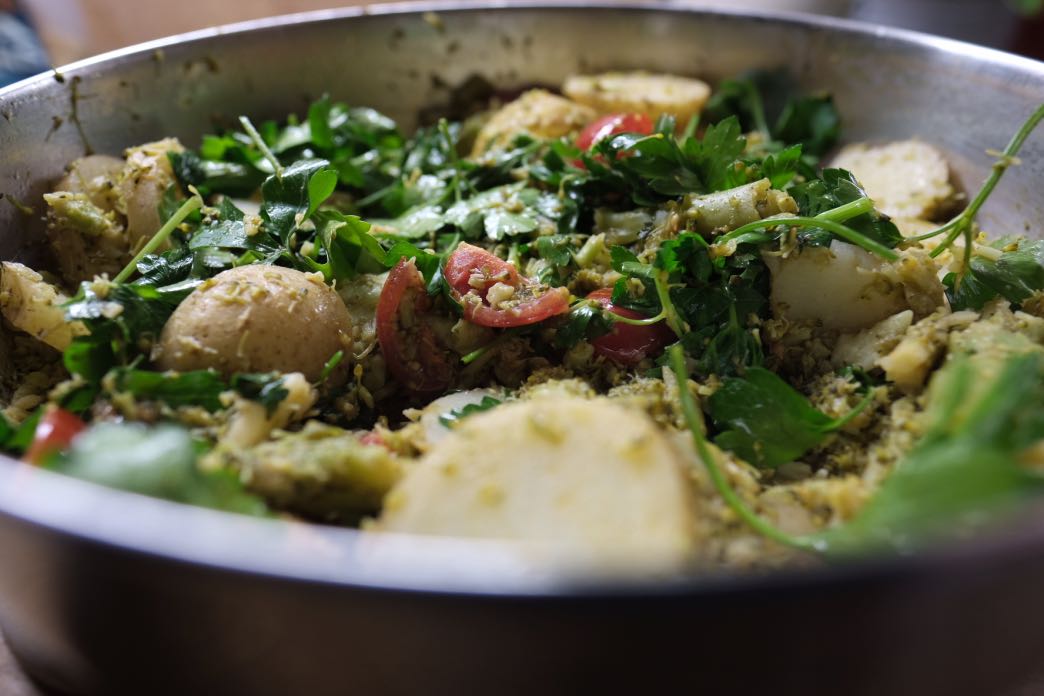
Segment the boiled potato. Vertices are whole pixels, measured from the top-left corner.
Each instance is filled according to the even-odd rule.
[[[765,254],[765,261],[771,272],[771,302],[774,315],[791,320],[816,320],[825,327],[845,331],[855,331],[870,327],[878,322],[907,308],[907,303],[902,286],[894,281],[886,262],[861,248],[845,243],[835,241],[830,247],[807,247],[785,258]]]
[[[651,564],[657,566],[679,566],[692,556],[695,544],[694,501],[681,456],[648,416],[603,399],[587,399],[560,395],[508,403],[466,418],[412,468],[388,496],[376,528],[385,531],[461,537],[494,538],[527,542],[538,548],[567,553],[573,558],[596,565]]]
[[[646,114],[654,120],[664,114],[672,114],[679,124],[684,124],[701,110],[711,93],[710,87],[700,80],[671,75],[653,74],[640,72],[611,72],[590,76],[569,76],[563,84],[563,93],[571,99],[603,113],[634,112]]]
[[[930,220],[936,217],[952,199],[954,191],[949,181],[949,169],[944,157],[936,148],[916,140],[907,140],[876,146],[858,144],[846,146],[832,162],[831,166],[850,170],[864,187],[878,209],[890,216],[900,218]]]
[[[351,317],[338,295],[323,282],[321,276],[278,266],[250,265],[227,270],[206,281],[181,303],[165,325],[154,359],[160,368],[183,371],[212,368],[227,375],[236,372],[302,372],[311,382],[318,379],[327,361],[339,350],[350,351]]]
[[[85,194],[92,204],[105,211],[113,211],[117,209],[118,191],[117,184],[125,162],[121,159],[106,155],[89,155],[74,161],[69,165],[67,173],[55,186],[53,190]]]
[[[68,299],[43,279],[41,275],[21,264],[4,261],[0,273],[0,309],[7,320],[16,328],[29,334],[61,352],[68,346],[74,336],[86,334],[86,329],[81,322],[67,322],[62,304]]]
[[[95,204],[87,193],[59,192],[45,194],[43,198],[48,207],[46,235],[63,280],[72,287],[104,273],[114,277],[131,259],[124,228],[115,211],[104,209]]]
[[[158,209],[164,194],[175,181],[168,153],[183,151],[183,147],[176,138],[162,140],[137,146],[126,151],[126,161],[117,183],[118,195],[117,209],[126,216],[126,229],[130,250],[135,251],[156,233],[162,224]]]
[[[500,108],[483,126],[477,135],[472,151],[472,156],[477,156],[489,149],[509,146],[518,134],[525,133],[540,139],[558,138],[580,130],[598,115],[592,109],[546,91],[537,89],[525,92],[517,99]]]

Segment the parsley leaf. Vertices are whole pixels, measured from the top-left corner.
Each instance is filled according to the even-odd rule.
[[[804,397],[773,372],[759,367],[749,367],[743,377],[727,379],[708,401],[711,418],[722,430],[713,441],[724,449],[732,451],[745,460],[757,466],[772,468],[794,460],[824,440],[827,435],[843,424],[812,407]]]
[[[460,408],[452,410],[439,416],[439,422],[444,426],[448,428],[453,428],[463,419],[473,414],[489,410],[502,403],[502,400],[487,395],[482,398],[480,402],[468,404]]]
[[[56,460],[53,468],[65,474],[110,487],[184,503],[258,516],[267,516],[267,507],[260,499],[243,491],[237,477],[227,472],[203,472],[196,465],[198,449],[186,429],[170,425],[150,427],[135,423],[104,423],[90,428],[75,439],[67,453]]]

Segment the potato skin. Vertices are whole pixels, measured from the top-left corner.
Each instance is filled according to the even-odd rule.
[[[318,379],[326,362],[339,350],[349,351],[350,343],[351,316],[339,296],[316,275],[278,266],[250,265],[227,270],[206,281],[179,305],[166,324],[153,358],[161,369],[184,371],[213,368],[226,375],[238,372],[302,372],[311,382]]]

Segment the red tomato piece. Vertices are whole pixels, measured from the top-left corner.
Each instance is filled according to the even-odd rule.
[[[428,296],[422,276],[412,259],[402,259],[390,272],[380,295],[376,311],[376,330],[378,342],[388,368],[394,378],[410,392],[422,394],[442,391],[451,384],[455,374],[454,361],[437,336],[425,316],[432,308],[432,299]]]
[[[49,455],[67,449],[75,437],[87,427],[79,417],[64,409],[57,407],[50,407],[42,416],[36,427],[33,439],[23,458],[27,462],[38,465]]]
[[[484,299],[490,287],[498,282],[515,287],[521,284],[522,280],[516,267],[482,248],[466,243],[460,243],[448,259],[444,269],[444,275],[450,287],[462,296],[474,291]]]
[[[648,115],[636,113],[618,113],[601,117],[587,125],[581,132],[576,140],[576,146],[583,150],[587,150],[595,144],[608,137],[622,133],[632,133],[649,134],[653,132],[654,124]]]
[[[387,446],[379,432],[371,431],[361,436],[359,440],[362,444],[374,446]]]
[[[610,332],[591,341],[596,352],[613,361],[626,366],[636,365],[644,359],[660,353],[667,345],[675,340],[675,336],[665,322],[643,326],[615,322]],[[590,293],[587,298],[614,314],[628,319],[641,319],[645,317],[637,311],[612,305],[612,289],[604,288]]]
[[[569,312],[569,294],[566,288],[549,288],[521,276],[515,267],[485,250],[463,242],[450,256],[444,269],[444,274],[462,307],[465,319],[475,324],[493,328],[507,328],[534,324],[556,315]],[[489,304],[487,296],[491,288],[498,284],[511,287],[511,296],[500,306],[494,307]]]

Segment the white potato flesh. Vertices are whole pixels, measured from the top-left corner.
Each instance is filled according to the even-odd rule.
[[[117,183],[125,162],[121,159],[105,155],[90,155],[73,161],[69,166],[67,173],[54,187],[54,191],[66,191],[86,194],[89,200],[100,209],[107,211],[115,210],[117,206]]]
[[[785,258],[769,255],[764,257],[772,275],[771,302],[774,316],[791,320],[813,320],[828,328],[849,331],[863,330],[908,307],[902,287],[894,281],[885,261],[858,247],[836,241],[829,247],[807,247]]]
[[[571,99],[591,107],[602,113],[644,113],[654,120],[664,114],[673,115],[681,126],[700,112],[712,92],[710,87],[700,80],[672,75],[637,72],[610,72],[598,75],[580,75],[567,77],[562,87],[563,93]]]
[[[284,376],[282,385],[287,394],[270,414],[265,405],[236,394],[230,407],[228,420],[220,439],[222,445],[235,449],[250,447],[266,440],[274,430],[285,428],[290,424],[302,420],[316,402],[318,395],[307,379],[300,373],[291,373]]]
[[[543,90],[537,89],[528,91],[499,109],[482,127],[476,137],[471,156],[477,156],[489,149],[509,146],[518,134],[524,133],[539,139],[559,138],[578,131],[598,115],[590,108]]]
[[[647,415],[605,400],[560,396],[508,403],[466,418],[420,461],[389,494],[376,528],[385,531],[445,536],[500,539],[526,542],[536,548],[560,552],[598,567],[637,564],[673,568],[693,557],[695,544],[694,499],[682,458]]]
[[[441,441],[451,432],[451,428],[442,422],[442,417],[454,411],[459,411],[468,406],[481,404],[484,399],[491,398],[502,402],[505,394],[496,390],[484,388],[455,392],[436,399],[427,405],[421,412],[418,420],[424,434],[424,443],[416,443],[423,449],[427,449]]]
[[[887,318],[868,328],[855,333],[846,333],[839,336],[832,355],[832,363],[838,367],[852,365],[868,370],[874,368],[879,360],[893,349],[913,323],[914,314],[912,310],[906,310]]]
[[[86,334],[86,328],[79,322],[67,322],[62,304],[68,299],[53,286],[45,281],[40,274],[21,264],[4,261],[0,272],[0,305],[4,318],[16,328],[29,334],[61,352],[68,346],[74,336]]]
[[[302,372],[309,381],[317,381],[328,360],[339,350],[351,351],[351,316],[339,296],[324,283],[321,276],[276,266],[250,265],[227,270],[206,281],[181,303],[165,325],[154,358],[160,369],[184,371],[212,368],[226,375],[236,372]]]
[[[119,203],[117,209],[127,217],[127,238],[130,250],[135,251],[154,235],[162,224],[158,210],[164,194],[175,181],[168,153],[183,151],[183,147],[176,138],[162,140],[137,146],[126,151],[126,161],[118,182]]]
[[[831,165],[851,171],[874,201],[878,209],[892,217],[931,220],[952,200],[954,192],[949,180],[949,170],[945,158],[936,148],[917,140],[907,140],[876,146],[857,144],[847,146],[836,156]]]

